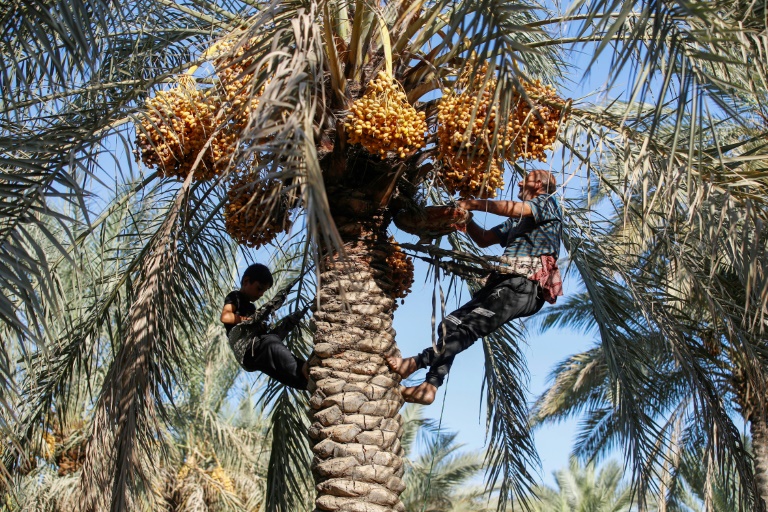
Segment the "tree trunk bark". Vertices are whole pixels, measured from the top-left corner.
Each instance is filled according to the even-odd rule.
[[[398,412],[402,404],[399,388],[399,378],[387,368],[384,357],[397,352],[392,321],[395,301],[385,293],[387,288],[386,252],[372,243],[360,242],[346,245],[346,259],[326,258],[320,272],[318,289],[319,309],[314,315],[315,353],[310,362],[310,375],[316,386],[310,400],[312,425],[309,434],[314,444],[313,472],[317,486],[316,511],[364,512],[405,511],[399,497],[404,488],[401,444],[402,420]]]
[[[766,504],[768,504],[768,424],[765,415],[759,414],[755,411],[748,417],[752,439],[752,443],[754,455],[755,473],[755,478],[763,503],[763,507],[759,510],[765,510]]]

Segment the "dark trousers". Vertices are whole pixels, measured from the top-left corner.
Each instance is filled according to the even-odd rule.
[[[294,355],[282,341],[280,337],[274,334],[266,334],[254,338],[252,344],[245,352],[242,365],[246,371],[260,371],[285,385],[306,391],[308,382],[302,373],[302,368],[306,361]]]
[[[439,339],[437,345],[439,354],[431,347],[423,351],[415,357],[418,368],[430,367],[425,381],[438,387],[442,384],[450,369],[456,354],[468,348],[479,338],[488,335],[512,319],[526,317],[534,314],[542,308],[545,300],[539,296],[539,284],[521,276],[497,277],[492,276],[487,285],[477,292],[469,302],[447,316],[438,327]]]

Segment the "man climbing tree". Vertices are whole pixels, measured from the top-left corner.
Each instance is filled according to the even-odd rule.
[[[562,224],[562,209],[555,195],[557,181],[548,170],[536,170],[529,173],[519,184],[518,202],[505,200],[464,200],[458,202],[458,206],[470,211],[483,211],[509,218],[505,222],[487,231],[472,220],[465,229],[472,240],[482,248],[498,243],[505,248],[503,258],[505,271],[493,273],[469,302],[447,316],[438,328],[439,339],[436,347],[429,347],[416,356],[407,358],[387,357],[388,366],[405,379],[419,369],[430,367],[424,382],[417,386],[404,388],[402,394],[405,401],[423,404],[432,404],[438,388],[444,381],[457,354],[472,345],[476,339],[488,335],[510,320],[533,315],[541,309],[545,301],[553,303],[562,292],[560,273],[557,266],[557,256],[560,247]]]

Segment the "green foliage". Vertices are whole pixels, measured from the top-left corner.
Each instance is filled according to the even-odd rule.
[[[598,471],[592,462],[583,468],[573,456],[568,467],[555,472],[557,488],[553,489],[546,486],[539,486],[533,491],[538,500],[534,501],[532,510],[539,512],[626,512],[631,510],[632,500],[632,489],[622,481],[623,474],[621,466],[612,461],[602,465]]]
[[[483,458],[481,453],[473,451],[461,451],[462,445],[456,442],[457,433],[439,429],[435,421],[423,419],[421,407],[408,405],[402,411],[404,423],[403,447],[407,458],[404,479],[406,488],[400,498],[408,512],[483,512],[495,509],[489,492],[471,481],[483,471]]]
[[[0,331],[0,426],[6,439],[5,470],[17,473],[57,418],[87,419],[90,442],[82,484],[87,505],[120,511],[146,499],[151,507],[157,445],[169,446],[180,393],[188,379],[190,354],[199,353],[216,303],[231,284],[237,251],[223,231],[220,211],[225,200],[220,181],[199,183],[159,180],[130,165],[132,122],[146,97],[195,66],[214,39],[255,40],[249,51],[260,64],[254,84],[267,84],[232,164],[255,161],[260,178],[279,176],[300,188],[302,209],[297,238],[276,240],[276,251],[296,244],[304,270],[322,249],[341,245],[326,185],[336,180],[363,187],[354,172],[331,177],[326,137],[359,81],[391,62],[413,102],[452,83],[473,53],[498,64],[495,102],[506,116],[519,75],[556,83],[568,74],[572,50],[610,57],[609,84],[629,78],[628,93],[593,105],[579,100],[569,105],[572,119],[559,136],[566,160],[559,182],[586,184],[566,206],[569,224],[566,240],[572,267],[585,284],[603,350],[573,363],[586,366],[582,375],[607,384],[605,393],[589,392],[562,403],[563,411],[578,410],[580,401],[605,405],[583,445],[597,452],[617,435],[625,442],[636,480],[649,481],[649,462],[659,454],[655,441],[669,435],[670,426],[655,419],[676,414],[699,425],[712,461],[721,468],[734,463],[747,495],[740,502],[752,504],[751,473],[723,391],[726,372],[738,364],[744,382],[764,397],[764,331],[768,285],[766,263],[766,127],[765,8],[760,3],[576,0],[556,19],[538,3],[491,0],[423,2],[416,13],[407,2],[390,2],[380,8],[358,1],[351,20],[337,3],[142,0],[123,5],[100,1],[12,2],[1,16],[5,29],[0,37]],[[537,461],[525,415],[525,373],[515,326],[485,342],[491,485],[501,481],[499,506],[526,493]],[[275,451],[291,458],[282,469],[307,466],[302,397],[279,389],[269,390]],[[424,198],[440,185],[429,165],[431,146],[388,175],[381,189]],[[269,475],[272,498],[301,496],[307,482],[275,467]],[[212,412],[220,409],[231,374],[199,397]],[[722,349],[722,358],[700,357],[706,337]],[[331,41],[334,29],[351,43],[343,57]],[[215,81],[202,65],[196,74],[205,88]],[[658,389],[658,376],[668,372],[676,386]],[[431,113],[435,101],[426,99],[418,108]],[[275,504],[290,511],[295,503]]]

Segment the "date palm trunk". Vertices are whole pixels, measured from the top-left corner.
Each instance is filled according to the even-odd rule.
[[[764,400],[760,400],[755,390],[746,377],[746,372],[736,364],[732,373],[732,385],[736,397],[735,402],[745,421],[749,423],[754,459],[754,477],[757,493],[762,502],[756,504],[755,511],[762,512],[768,509],[768,416],[765,411]]]
[[[334,257],[325,259],[319,274],[319,310],[314,314],[315,353],[310,362],[310,375],[316,386],[310,400],[312,425],[309,433],[313,443],[314,458],[312,467],[317,489],[316,511],[371,512],[404,511],[399,495],[403,490],[403,452],[401,446],[402,420],[398,412],[402,404],[399,388],[399,378],[387,368],[384,357],[397,352],[392,321],[394,301],[387,293],[386,252],[373,240],[382,238],[370,233],[361,237],[363,241],[346,243],[344,258]]]
[[[754,457],[755,473],[755,480],[758,487],[759,493],[763,501],[762,507],[758,510],[765,510],[768,503],[768,422],[765,414],[759,414],[757,408],[748,417]]]

